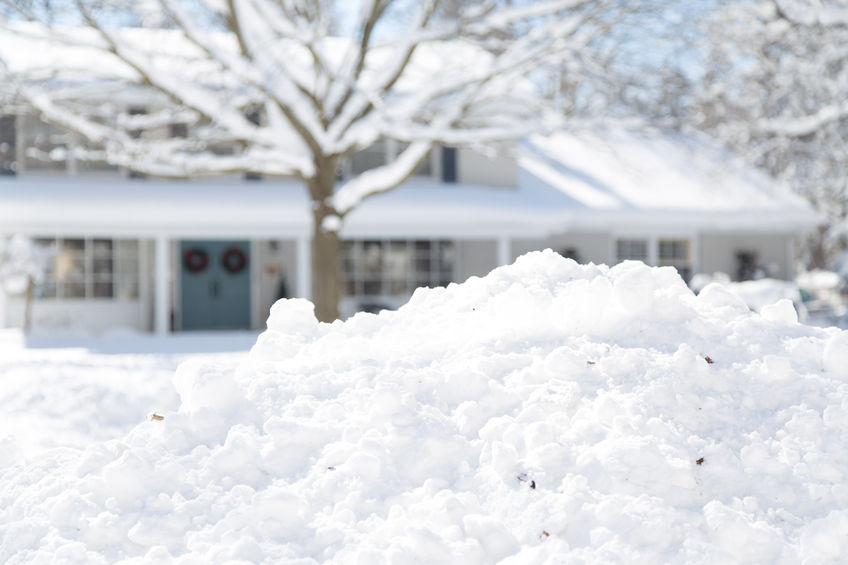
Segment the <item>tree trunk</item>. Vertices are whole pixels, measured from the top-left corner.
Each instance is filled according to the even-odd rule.
[[[313,216],[314,220],[312,250],[312,298],[315,305],[315,313],[318,320],[324,322],[331,322],[339,318],[340,280],[340,240],[338,232],[325,230],[322,225],[324,217],[316,211]]]
[[[35,282],[34,278],[31,276],[27,276],[27,285],[25,294],[24,317],[23,316],[22,331],[27,334],[31,328],[31,312],[33,293]]]
[[[337,216],[337,212],[328,204],[335,188],[337,159],[332,159],[316,160],[317,175],[308,184],[313,206],[313,233],[311,262],[312,266],[312,300],[315,305],[315,315],[320,322],[332,322],[339,318],[340,280],[340,240],[337,225],[326,225],[325,218]]]

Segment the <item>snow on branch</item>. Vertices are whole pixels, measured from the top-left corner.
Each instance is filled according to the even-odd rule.
[[[366,198],[393,189],[407,179],[429,153],[433,146],[431,141],[417,141],[412,143],[391,162],[387,164],[367,171],[341,186],[332,198],[332,207],[342,217],[355,208]]]
[[[834,103],[823,107],[815,113],[807,116],[792,118],[780,118],[759,120],[757,128],[763,132],[793,137],[801,137],[814,133],[827,124],[848,119],[848,100],[840,103]]]
[[[837,26],[848,26],[848,7],[843,3],[832,0],[826,0],[822,3],[818,2],[811,4],[810,2],[794,0],[773,0],[775,9],[778,16],[794,24],[809,26],[820,26],[824,27]]]

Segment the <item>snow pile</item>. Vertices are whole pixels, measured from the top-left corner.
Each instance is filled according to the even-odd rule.
[[[613,268],[579,265],[548,251],[524,256],[513,265],[449,288],[418,291],[400,311],[358,315],[343,323],[317,324],[308,301],[290,300],[277,303],[248,360],[236,370],[201,361],[184,363],[173,377],[181,407],[139,426],[123,439],[94,444],[83,451],[53,450],[28,464],[6,468],[0,489],[0,560],[7,563],[54,560],[73,563],[225,562],[310,563],[834,563],[848,552],[848,382],[848,332],[800,326],[788,300],[766,307],[758,315],[721,285],[709,285],[696,297],[672,269],[625,263]]]

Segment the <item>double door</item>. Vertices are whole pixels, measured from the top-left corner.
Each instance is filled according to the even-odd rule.
[[[250,329],[250,249],[248,241],[204,241],[180,241],[181,285],[181,329],[189,330]]]

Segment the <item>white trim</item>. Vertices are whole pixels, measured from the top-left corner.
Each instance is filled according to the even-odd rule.
[[[700,264],[701,260],[700,255],[700,233],[695,232],[691,237],[690,242],[690,258],[691,276],[700,273]]]
[[[145,330],[151,330],[153,325],[149,309],[152,300],[149,276],[151,269],[149,262],[149,240],[140,238],[138,240],[138,251],[139,286],[138,290],[139,298],[139,319]]]
[[[305,237],[298,237],[296,241],[295,259],[297,272],[296,277],[296,281],[295,296],[303,298],[311,299],[311,242],[309,238]]]
[[[169,298],[171,290],[168,283],[169,273],[169,241],[166,235],[158,235],[155,240],[155,257],[154,261],[155,265],[154,320],[154,330],[157,335],[165,335],[169,333]]]
[[[250,291],[250,328],[257,328],[261,326],[260,300],[261,290],[261,274],[259,253],[260,251],[260,244],[258,239],[248,239],[249,253]]]
[[[794,280],[798,275],[795,259],[796,253],[796,247],[795,237],[790,234],[787,238],[786,272],[782,276],[787,280]]]
[[[498,266],[503,266],[511,263],[511,243],[509,238],[502,236],[497,239],[497,262]]]

